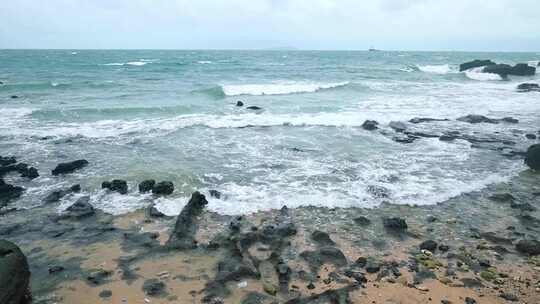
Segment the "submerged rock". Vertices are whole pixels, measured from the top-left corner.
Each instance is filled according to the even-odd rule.
[[[374,130],[378,128],[378,122],[373,120],[367,120],[362,124],[362,128],[366,130]]]
[[[144,193],[152,191],[156,183],[156,181],[152,179],[148,179],[150,180],[145,180],[141,182],[138,186],[139,191],[140,193]]]
[[[540,255],[540,242],[536,240],[521,240],[516,244],[516,248],[519,252],[524,253],[530,255]]]
[[[216,197],[214,198],[220,199],[221,197],[221,192],[217,190],[209,190],[209,193],[211,197]]]
[[[391,121],[389,124],[390,128],[397,132],[403,132],[407,129],[407,125],[406,127],[405,123],[397,121]]]
[[[154,186],[152,189],[152,193],[155,195],[168,195],[173,193],[174,189],[174,185],[172,182],[168,181],[163,181],[154,185]]]
[[[333,246],[336,244],[335,243],[330,237],[327,233],[317,230],[311,234],[311,239],[321,246]]]
[[[126,181],[124,180],[115,179],[115,180],[110,181],[106,181],[102,183],[102,187],[103,189],[107,189],[111,191],[120,193],[121,194],[126,194],[128,191],[128,186]]]
[[[237,107],[241,107],[245,105],[244,104],[242,101],[237,101],[236,105]]]
[[[176,222],[175,226],[169,239],[167,242],[167,247],[178,249],[188,249],[196,247],[195,235],[197,230],[196,221],[196,217],[202,213],[203,209],[208,203],[204,195],[203,195],[198,192],[194,192],[190,200],[178,216]]]
[[[356,218],[355,217],[354,222],[357,224],[361,226],[367,226],[371,224],[371,220],[364,216],[361,216]]]
[[[262,108],[257,106],[249,106],[245,109],[254,110],[262,110]]]
[[[63,217],[68,217],[78,219],[90,216],[95,214],[95,211],[93,207],[89,202],[90,198],[89,196],[85,196],[80,198],[74,203],[74,204],[67,208],[63,215]]]
[[[28,263],[26,258],[18,246],[13,243],[6,240],[0,240],[0,303],[5,304],[20,304],[25,303],[30,298],[29,293],[29,287],[30,273]]]
[[[525,162],[527,166],[534,170],[540,170],[540,144],[536,144],[529,147],[526,153]]]
[[[491,65],[495,65],[496,63],[490,60],[479,60],[477,59],[472,61],[461,64],[460,65],[460,72],[474,68],[487,66]]]
[[[522,83],[517,86],[517,90],[520,92],[531,92],[533,91],[540,92],[540,85],[536,83]]]
[[[473,114],[465,116],[464,116],[457,119],[459,121],[475,124],[478,123],[490,123],[495,124],[499,122],[495,119],[491,119],[485,116],[479,115],[471,115]]]
[[[427,240],[423,242],[418,247],[422,250],[427,250],[431,252],[433,252],[437,249],[438,245],[437,242],[436,242],[432,240]]]
[[[416,117],[414,118],[409,120],[410,123],[417,124],[426,122],[441,121],[448,121],[448,119],[442,119],[430,118]]]
[[[79,184],[76,184],[71,187],[66,189],[56,190],[48,194],[43,200],[43,202],[47,204],[57,202],[65,196],[71,193],[76,192],[80,192],[81,188]]]
[[[76,160],[71,162],[63,163],[58,164],[55,169],[52,170],[52,175],[56,175],[65,174],[71,173],[88,165],[88,161],[84,159],[80,159],[82,160]]]
[[[537,138],[538,137],[534,134],[530,133],[526,134],[525,133],[525,137],[528,139],[533,140]]]
[[[24,191],[24,188],[17,186],[15,186],[5,183],[3,179],[0,179],[0,207],[2,207],[8,204],[11,200],[16,199],[20,197]]]
[[[512,66],[505,64],[499,64],[487,66],[482,69],[482,73],[488,73],[497,74],[503,78],[508,78],[506,77],[510,75],[519,76],[531,76],[535,75],[536,69],[535,67],[532,67],[527,64],[523,63],[519,63],[512,67]]]

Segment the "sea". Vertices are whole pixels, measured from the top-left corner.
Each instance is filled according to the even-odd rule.
[[[123,214],[155,204],[164,214],[177,215],[195,190],[207,195],[209,210],[226,215],[238,215],[286,207],[375,208],[383,203],[415,205],[445,204],[450,198],[508,180],[526,168],[521,158],[507,157],[500,149],[484,148],[465,140],[442,141],[437,137],[422,137],[410,143],[396,142],[397,132],[390,127],[390,122],[401,122],[413,131],[440,134],[453,131],[479,138],[497,137],[512,142],[512,149],[522,151],[535,142],[524,135],[540,131],[540,92],[519,93],[515,88],[522,82],[540,82],[540,76],[501,78],[497,75],[482,73],[477,69],[459,73],[459,64],[474,59],[489,59],[501,63],[538,65],[540,53],[503,53],[358,51],[117,50],[0,50],[0,156],[12,156],[39,169],[40,177],[31,181],[11,175],[5,179],[26,189],[24,196],[13,204],[20,208],[38,208],[48,192],[80,183],[82,193],[65,197],[57,207],[60,212],[81,196],[88,195],[95,207],[115,215]],[[137,184],[144,179],[166,180],[175,183],[175,193],[160,198],[138,193]],[[516,124],[469,124],[455,119],[468,114],[486,115],[491,118],[513,117],[520,121]],[[86,168],[64,176],[52,176],[51,171],[58,163],[85,158],[90,162]],[[101,182],[113,179],[125,179],[129,185],[129,194],[123,195],[101,189]],[[448,120],[413,124],[408,121],[416,116]],[[375,120],[380,124],[378,130],[368,131],[361,127],[365,120]],[[220,198],[210,196],[210,190],[220,191]]]

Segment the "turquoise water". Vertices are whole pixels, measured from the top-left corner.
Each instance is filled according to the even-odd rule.
[[[224,193],[221,199],[211,198],[209,208],[222,213],[235,214],[288,206],[375,207],[385,200],[397,204],[435,204],[466,191],[477,190],[489,183],[507,179],[524,168],[522,161],[506,158],[497,151],[476,148],[466,141],[442,142],[435,138],[422,138],[408,145],[391,140],[395,133],[388,125],[391,121],[407,121],[414,117],[456,118],[468,114],[481,114],[496,118],[512,116],[520,120],[520,124],[474,125],[453,121],[408,126],[414,130],[436,133],[453,130],[477,136],[495,136],[516,142],[515,149],[523,149],[532,142],[522,135],[540,130],[540,105],[537,93],[516,93],[515,86],[524,81],[539,81],[540,76],[512,78],[505,82],[496,76],[472,71],[458,73],[459,63],[478,58],[507,63],[529,62],[533,66],[540,58],[540,54],[530,53],[328,52],[306,51],[169,51],[1,50],[0,56],[0,113],[4,120],[0,127],[0,154],[16,156],[40,169],[41,177],[31,182],[13,179],[28,189],[18,205],[24,207],[37,206],[48,191],[77,182],[81,183],[95,205],[111,213],[122,213],[154,203],[154,198],[136,193],[136,183],[146,178],[175,181],[176,191],[173,196],[156,200],[160,209],[172,215],[181,208],[192,191],[216,189]],[[89,167],[71,176],[59,178],[48,174],[56,163],[85,157],[91,163]],[[125,197],[99,190],[101,181],[112,178],[127,179],[132,190]],[[375,119],[381,124],[378,132],[366,131],[359,127],[367,119]],[[378,197],[369,191],[370,187],[385,187],[388,197]],[[234,106],[238,100],[264,109],[256,111]],[[59,208],[63,208],[76,198],[68,197]]]

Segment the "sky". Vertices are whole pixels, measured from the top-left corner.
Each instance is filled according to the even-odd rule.
[[[540,51],[540,11],[537,0],[175,0],[4,0],[0,7],[0,48],[124,49],[254,49],[287,48],[331,50],[362,50],[371,47],[388,50],[452,50],[475,51]]]

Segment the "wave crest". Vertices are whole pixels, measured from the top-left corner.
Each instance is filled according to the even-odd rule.
[[[453,71],[449,64],[445,64],[443,65],[419,65],[417,66],[419,70],[427,73],[438,74],[448,74],[452,72],[454,72]]]
[[[474,68],[466,71],[464,72],[467,78],[474,80],[481,81],[493,81],[502,80],[501,76],[497,74],[491,73],[486,73],[482,72],[483,68],[484,67],[477,67],[479,68]]]
[[[320,90],[329,89],[346,86],[350,83],[347,81],[344,82],[330,83],[283,83],[261,84],[228,85],[222,85],[221,88],[226,96],[255,95],[253,96],[270,95],[282,95],[304,93],[312,93]]]

